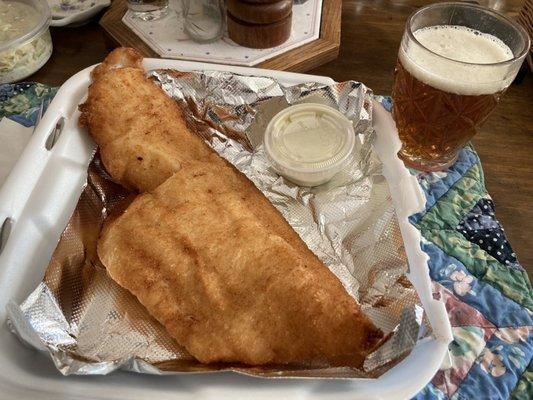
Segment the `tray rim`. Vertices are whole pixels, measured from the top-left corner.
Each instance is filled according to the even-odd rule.
[[[432,321],[437,338],[418,344],[411,355],[378,379],[348,379],[349,391],[335,394],[336,399],[348,398],[353,399],[404,398],[413,395],[424,386],[438,369],[447,352],[447,346],[451,338],[451,330],[443,303],[432,298],[426,255],[420,249],[420,233],[408,222],[407,217],[413,213],[421,210],[424,205],[423,195],[415,177],[410,174],[396,154],[400,144],[391,118],[381,105],[374,100],[374,116],[382,122],[374,125],[377,132],[376,149],[393,148],[384,161],[384,174],[389,182],[394,181],[395,185],[391,186],[391,194],[397,208],[399,223],[411,269],[409,277],[425,287],[424,294],[420,293],[422,301],[430,301],[434,316]],[[84,96],[90,80],[89,75],[94,65],[81,71],[71,78],[61,87],[26,148],[0,191],[0,222],[7,215],[15,220],[11,239],[20,235],[17,220],[23,214],[43,172],[55,154],[61,154],[69,144],[65,134],[61,136],[56,147],[50,152],[42,152],[43,145],[50,130],[60,116],[66,118],[70,129],[81,131],[74,124],[77,120],[76,105]],[[218,70],[247,75],[270,76],[289,84],[294,84],[312,81],[325,84],[334,84],[332,78],[245,67],[238,67],[177,60],[144,59],[145,69],[174,68],[185,70]],[[3,352],[0,356],[0,388],[5,389],[0,394],[0,399],[13,390],[17,395],[33,392],[37,399],[59,398],[62,393],[73,399],[71,390],[57,392],[61,385],[50,386],[47,381],[48,391],[36,386],[40,379],[18,381],[9,371]],[[0,320],[5,320],[6,296],[1,293],[14,279],[7,274],[11,268],[5,268],[15,252],[27,247],[28,243],[18,243],[8,240],[4,251],[0,256]],[[238,381],[252,379],[246,383],[247,391],[236,397],[244,397],[265,396],[280,395],[270,384],[268,389],[256,378],[236,378],[233,373],[231,380]],[[413,384],[413,378],[404,367],[413,356],[423,357],[430,350],[435,352]],[[110,399],[116,397],[95,397],[94,385],[87,385],[95,379],[86,378],[83,384],[77,383],[77,387],[87,386],[93,389],[78,398],[93,398]],[[225,393],[218,391],[202,398],[232,397],[236,393],[224,382]],[[86,151],[91,151],[95,144],[86,137],[81,146],[86,146]],[[124,377],[124,372],[98,378],[110,381],[119,376]],[[0,344],[5,345],[6,334],[11,335],[5,328],[0,334]],[[321,380],[291,378],[290,381],[325,382]],[[85,171],[88,163],[79,162],[75,167],[81,171]],[[324,386],[338,386],[331,381]],[[313,393],[308,393],[310,399],[317,396]],[[74,378],[63,378],[63,383]],[[387,134],[382,133],[387,129],[392,131]],[[326,397],[323,391],[319,398]],[[227,375],[218,372],[216,376]],[[129,379],[120,378],[123,383]],[[81,192],[80,186],[76,200]],[[29,185],[20,185],[28,181]],[[56,374],[54,381],[60,376]],[[152,378],[156,381],[162,378]]]

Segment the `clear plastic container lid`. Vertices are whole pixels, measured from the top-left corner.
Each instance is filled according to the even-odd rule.
[[[48,4],[45,0],[0,0],[0,52],[15,47],[28,41],[35,37],[49,26],[50,18],[50,10]]]
[[[18,81],[29,76],[43,66],[49,58],[52,52],[52,42],[48,28],[50,21],[50,10],[48,4],[45,0],[0,0],[0,84]]]
[[[275,169],[280,173],[296,183],[308,186],[318,185],[330,179],[337,173],[349,162],[355,142],[355,135],[352,123],[340,112],[328,106],[317,104],[306,103],[289,107],[277,114],[270,122],[267,127],[264,138],[265,150]]]

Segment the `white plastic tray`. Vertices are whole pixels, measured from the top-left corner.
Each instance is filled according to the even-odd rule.
[[[406,221],[408,216],[422,209],[424,200],[420,187],[396,155],[400,145],[393,121],[380,104],[374,103],[374,121],[377,137],[375,148],[384,165],[384,174],[390,185],[410,266],[410,278],[417,290],[432,325],[436,338],[419,343],[407,358],[378,379],[329,380],[325,379],[262,379],[227,373],[153,376],[119,372],[106,376],[63,376],[56,370],[48,356],[26,347],[3,325],[0,330],[0,399],[25,398],[58,400],[90,399],[94,400],[127,399],[249,399],[328,399],[343,400],[404,399],[413,396],[430,380],[447,354],[447,346],[451,338],[451,330],[443,303],[432,298],[426,255],[420,251],[420,233]],[[39,283],[60,235],[76,205],[86,178],[87,167],[95,145],[85,132],[77,127],[79,113],[76,106],[85,98],[90,79],[90,67],[73,76],[60,89],[0,192],[0,226],[7,217],[12,221],[10,234],[0,256],[0,321],[5,322],[5,306],[10,299],[20,303]],[[183,70],[218,69],[248,75],[271,76],[289,85],[312,81],[328,84],[334,83],[331,78],[249,68],[241,68],[172,60],[145,59],[145,69],[172,68]],[[58,141],[50,151],[45,148],[47,140],[60,118],[64,118],[64,126]]]

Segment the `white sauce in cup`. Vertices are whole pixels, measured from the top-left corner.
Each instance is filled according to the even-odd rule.
[[[317,104],[306,103],[289,107],[280,112],[270,121],[265,132],[264,143],[266,153],[276,171],[295,183],[302,186],[315,186],[325,183],[346,166],[351,159],[355,141],[355,135],[352,123],[342,113],[328,106]]]

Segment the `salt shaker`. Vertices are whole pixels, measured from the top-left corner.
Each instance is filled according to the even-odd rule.
[[[222,28],[223,24],[222,15],[222,3],[218,0],[182,0],[182,8],[184,19],[184,28],[192,40],[205,43],[214,41],[218,39],[222,36]]]

